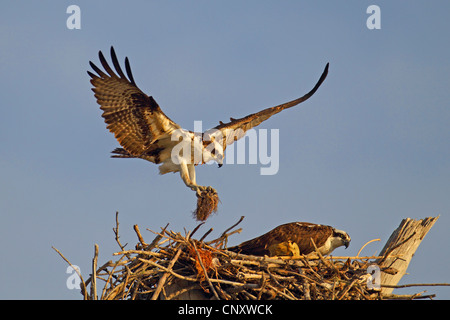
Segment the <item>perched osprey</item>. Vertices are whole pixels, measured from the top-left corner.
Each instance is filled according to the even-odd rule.
[[[228,250],[245,254],[252,255],[262,256],[266,255],[271,256],[282,256],[280,255],[291,256],[306,255],[315,251],[314,243],[321,255],[328,255],[335,249],[341,246],[345,246],[347,248],[351,240],[350,236],[344,231],[336,229],[330,226],[303,222],[293,222],[281,225],[258,237],[244,242],[234,247],[228,248]]]
[[[197,212],[197,220],[205,220],[211,211],[216,211],[218,199],[217,193],[213,188],[197,185],[194,166],[215,160],[221,168],[223,163],[226,146],[243,137],[246,131],[258,125],[280,111],[294,106],[306,100],[312,96],[326,78],[328,70],[328,63],[318,82],[310,92],[299,98],[283,104],[263,110],[239,119],[230,118],[230,122],[226,123],[221,122],[215,127],[203,133],[197,133],[183,129],[176,123],[166,116],[152,96],[147,95],[139,89],[133,78],[128,58],[125,58],[125,68],[127,75],[122,71],[113,47],[111,47],[111,58],[115,71],[110,67],[101,51],[99,51],[99,58],[104,71],[90,61],[90,65],[97,74],[88,71],[96,98],[108,129],[112,132],[122,148],[116,148],[113,152],[113,157],[126,158],[140,158],[160,165],[160,174],[171,172],[180,172],[181,177],[186,186],[196,192],[199,199],[198,208],[206,202],[212,208],[203,214]]]

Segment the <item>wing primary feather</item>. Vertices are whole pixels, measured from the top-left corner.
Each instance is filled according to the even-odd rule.
[[[90,66],[91,66],[93,70],[94,69],[101,78],[105,78],[107,75],[99,68],[91,61],[89,61]]]
[[[321,85],[327,76],[328,73],[329,63],[327,63],[321,76],[318,81],[312,89],[307,93],[301,97],[291,101],[272,107],[262,110],[256,113],[251,114],[243,118],[238,119],[230,118],[230,123],[221,123],[214,129],[230,128],[235,129],[240,128],[245,132],[249,129],[258,125],[269,118],[273,115],[280,112],[285,109],[298,105],[298,104],[307,100],[314,94]]]
[[[128,58],[125,59],[125,69],[121,67],[113,46],[111,46],[111,55],[109,65],[102,51],[97,52],[101,64],[97,67],[94,63],[90,62],[92,70],[87,72],[91,78],[92,89],[99,105],[108,130],[112,132],[119,143],[129,154],[158,164],[161,160],[158,155],[162,148],[166,148],[164,144],[159,144],[158,139],[167,139],[173,131],[181,127],[167,117],[159,107],[155,100],[144,93],[137,87],[133,78]],[[148,155],[146,151],[151,151],[155,154]]]
[[[118,77],[115,73],[110,67],[107,62],[102,52],[100,50],[99,52],[99,58],[103,67],[111,77],[115,78],[119,78]]]
[[[111,56],[113,64],[117,72],[121,78],[125,78],[126,80],[126,77],[121,68],[119,63],[114,49],[112,45],[111,47]]]
[[[305,101],[311,97],[317,90],[321,85],[327,76],[328,73],[329,63],[327,63],[321,76],[315,86],[307,93],[303,96],[299,98],[289,102],[279,105],[273,108],[275,108],[284,109],[292,107],[300,103]]]
[[[98,76],[89,71],[87,71],[88,74],[92,79],[99,78]]]
[[[329,67],[329,63],[327,63],[322,74],[320,78],[312,90],[309,92],[303,97],[305,100],[312,96],[317,90],[321,85],[327,76]]]
[[[127,74],[129,79],[132,84],[136,86],[136,84],[133,77],[130,65],[128,58],[127,56],[125,59],[125,65]]]

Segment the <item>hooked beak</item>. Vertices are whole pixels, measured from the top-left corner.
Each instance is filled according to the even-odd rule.
[[[221,163],[220,163],[218,164],[218,168],[220,168],[224,165]]]
[[[345,248],[347,249],[349,245],[350,241],[345,241],[344,244]]]

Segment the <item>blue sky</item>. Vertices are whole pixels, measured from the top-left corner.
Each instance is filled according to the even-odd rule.
[[[119,212],[121,241],[132,248],[137,240],[131,226],[156,230],[168,224],[173,231],[193,230],[197,223],[191,216],[197,200],[176,174],[158,175],[158,166],[141,160],[110,159],[110,151],[119,145],[106,128],[92,93],[88,75],[89,61],[98,62],[98,50],[107,53],[113,44],[121,62],[128,55],[137,85],[157,101],[168,116],[184,128],[193,130],[195,120],[201,120],[205,129],[231,117],[237,118],[298,97],[312,88],[327,62],[331,64],[328,77],[313,98],[298,107],[284,111],[261,125],[258,129],[280,129],[279,170],[276,175],[260,175],[260,164],[241,164],[197,167],[197,183],[216,187],[221,200],[218,213],[209,218],[203,230],[214,228],[212,239],[244,215],[243,233],[229,239],[232,245],[261,234],[280,224],[293,221],[306,221],[332,225],[349,233],[353,241],[348,249],[338,248],[335,255],[354,255],[369,240],[381,238],[364,249],[367,255],[379,253],[390,234],[405,217],[441,216],[417,251],[401,283],[448,282],[450,187],[450,85],[448,1],[419,2],[385,1],[215,1],[94,1],[22,1],[9,3],[0,12],[0,142],[0,239],[2,246],[0,299],[81,299],[80,292],[66,288],[66,264],[50,247],[56,247],[88,277],[95,244],[100,248],[99,264],[108,261],[118,249],[112,230],[115,224],[115,211]],[[81,30],[68,30],[66,8],[73,3],[81,8]],[[381,10],[381,30],[369,30],[366,25],[368,5],[377,4]],[[427,290],[441,298],[450,298],[450,288],[398,289],[399,294]],[[146,230],[144,237],[151,240],[154,235]]]

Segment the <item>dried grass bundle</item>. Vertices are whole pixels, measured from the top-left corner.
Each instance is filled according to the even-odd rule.
[[[196,193],[197,197],[197,207],[193,213],[193,214],[197,221],[206,221],[207,219],[212,213],[217,211],[219,201],[218,194],[212,190],[206,189],[201,192],[200,195]]]

